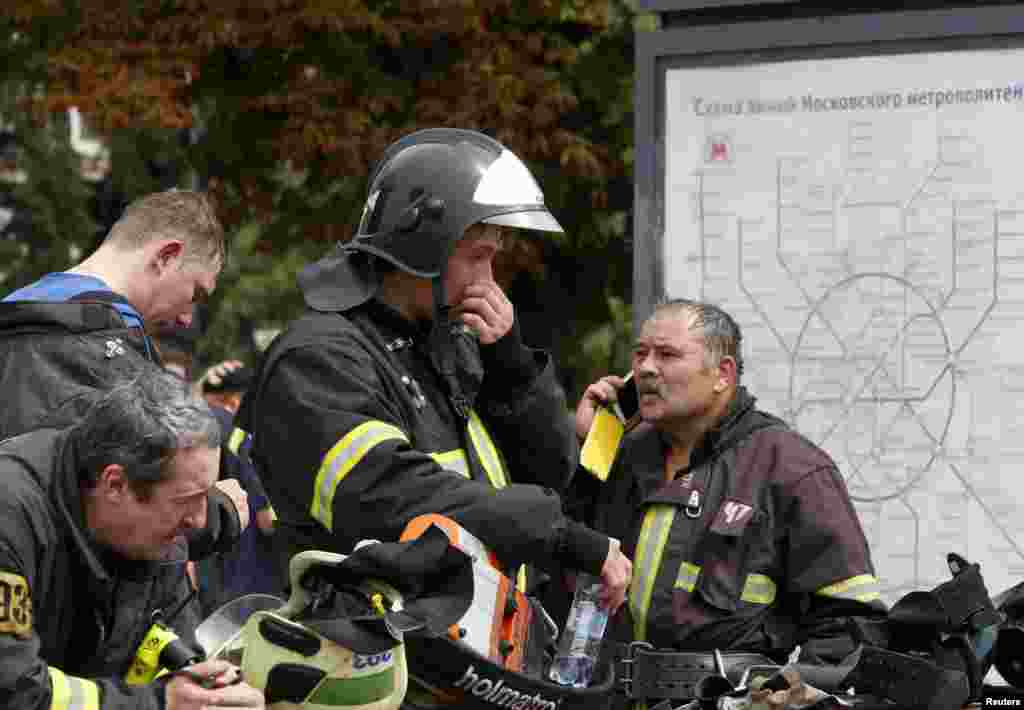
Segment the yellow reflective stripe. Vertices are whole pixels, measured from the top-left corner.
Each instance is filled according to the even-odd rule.
[[[634,641],[646,640],[646,621],[650,606],[655,580],[666,541],[676,513],[676,507],[668,505],[652,505],[645,515],[635,555],[635,560],[629,594],[629,602],[634,622]]]
[[[450,451],[430,454],[431,457],[446,469],[454,471],[467,478],[471,478],[471,472],[467,455],[463,448]],[[527,570],[526,565],[520,565],[516,574],[516,587],[525,595],[527,587]],[[489,476],[493,485],[493,478]],[[496,484],[495,487],[503,487]],[[486,437],[486,429],[484,433]]]
[[[679,571],[675,584],[675,588],[682,588],[689,592],[693,592],[701,569],[699,566],[686,562],[682,562]]]
[[[407,435],[395,426],[380,421],[370,420],[354,428],[328,451],[324,458],[315,480],[313,497],[310,508],[311,516],[323,524],[329,531],[333,531],[333,500],[337,487],[354,466],[360,462],[369,450],[384,441],[397,440],[408,442]]]
[[[76,677],[67,675],[55,667],[48,667],[52,690],[51,710],[99,710],[99,693],[98,686],[94,682]]]
[[[56,668],[50,667],[48,669],[51,681],[52,694],[51,707],[54,710],[65,710],[70,707],[70,692],[66,676]]]
[[[752,573],[747,576],[741,595],[743,601],[767,605],[773,603],[776,597],[777,590],[774,582],[770,577],[760,574]],[[685,561],[681,563],[679,571],[674,587],[693,593],[701,570],[700,566]]]
[[[768,605],[775,601],[777,590],[775,582],[769,577],[761,574],[752,573],[747,576],[741,596],[742,600],[747,602]]]
[[[245,431],[237,427],[233,429],[228,441],[228,448],[231,452],[233,454],[237,456],[240,448],[249,434]]]
[[[471,473],[468,458],[465,451],[461,449],[451,450],[453,451],[429,454],[438,464],[445,468],[456,472],[466,478],[471,478]]]
[[[833,598],[854,600],[864,602],[870,602],[880,597],[880,584],[877,578],[871,575],[859,575],[834,583],[817,590],[816,594]]]
[[[471,441],[482,463],[489,480],[494,488],[502,488],[508,485],[508,479],[498,451],[494,444],[492,439],[483,423],[475,411],[471,410],[468,425],[468,430]]]

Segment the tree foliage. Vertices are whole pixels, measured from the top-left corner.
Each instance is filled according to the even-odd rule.
[[[224,220],[235,237],[232,264],[214,301],[214,324],[207,347],[210,355],[226,354],[238,318],[282,323],[301,307],[293,286],[296,269],[351,233],[365,195],[365,176],[387,144],[413,130],[434,125],[474,128],[495,136],[531,164],[568,236],[559,242],[517,241],[503,257],[498,276],[515,291],[555,293],[560,302],[536,305],[534,339],[570,354],[562,359],[571,371],[574,339],[611,318],[609,296],[622,295],[631,277],[625,239],[631,200],[633,10],[625,0],[121,0],[14,0],[7,29],[23,66],[36,68],[24,106],[50,113],[75,105],[110,139],[114,154],[114,190],[125,200],[153,188],[153,163],[189,166],[219,198]]]

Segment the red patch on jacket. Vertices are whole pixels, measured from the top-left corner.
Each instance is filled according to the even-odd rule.
[[[722,535],[737,536],[741,535],[754,516],[754,510],[751,505],[735,499],[727,498],[722,504],[718,511],[710,529],[711,531]]]

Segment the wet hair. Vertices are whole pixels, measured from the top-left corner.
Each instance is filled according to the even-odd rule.
[[[193,191],[172,189],[147,195],[130,204],[106,236],[105,242],[129,249],[138,248],[154,240],[172,238],[181,239],[185,244],[185,258],[193,262],[198,261],[209,263],[219,260],[223,267],[227,257],[227,246],[223,226],[217,217],[212,203],[204,193]]]
[[[167,479],[169,472],[169,465],[179,451],[196,447],[218,448],[221,444],[221,427],[207,404],[192,394],[187,384],[172,374],[154,370],[135,379],[118,384],[97,399],[84,417],[70,429],[69,440],[77,455],[80,485],[94,488],[103,469],[112,463],[122,466],[129,483],[140,498],[148,499],[154,484]]]
[[[705,367],[716,367],[724,356],[732,357],[736,363],[736,378],[738,383],[744,368],[742,353],[742,335],[740,327],[732,317],[720,307],[713,304],[689,299],[678,298],[665,300],[656,305],[648,321],[662,317],[688,317],[688,328],[700,328],[704,341]]]

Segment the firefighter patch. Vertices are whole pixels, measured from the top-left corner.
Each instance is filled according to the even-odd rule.
[[[754,510],[750,505],[734,499],[726,499],[719,510],[710,529],[714,533],[730,536],[740,536],[754,516]]]
[[[12,634],[21,638],[29,638],[32,634],[32,603],[28,585],[24,577],[10,572],[0,572],[0,633]]]

